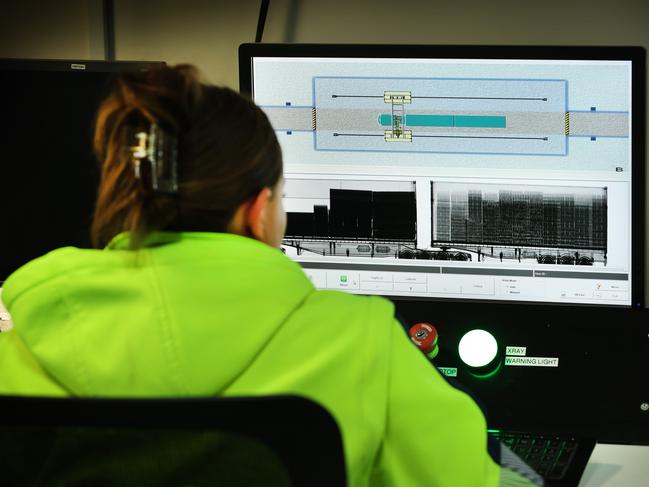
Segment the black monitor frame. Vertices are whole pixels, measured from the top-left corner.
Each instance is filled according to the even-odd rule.
[[[633,103],[631,136],[633,140],[631,158],[633,178],[631,182],[632,198],[632,221],[631,263],[632,308],[645,308],[645,153],[646,53],[643,47],[596,46],[525,46],[445,45],[313,44],[258,44],[246,43],[239,47],[239,68],[240,90],[242,94],[253,97],[252,72],[252,57],[376,58],[447,59],[501,59],[524,60],[528,59],[587,60],[629,60],[633,62],[632,79],[632,97]],[[386,296],[396,302],[411,301],[488,302],[483,300],[436,298],[415,298],[399,296]],[[595,305],[543,303],[548,306],[595,306],[610,307],[611,305]],[[515,305],[526,304],[539,305],[539,303],[520,301]]]
[[[165,62],[159,61],[110,61],[88,60],[62,59],[29,59],[7,58],[0,58],[0,71],[18,70],[29,71],[50,71],[73,72],[106,72],[113,73],[145,71],[155,67],[161,67],[165,65]]]
[[[8,59],[0,58],[0,78],[5,73],[68,73],[72,76],[81,78],[87,73],[105,73],[110,76],[128,72],[139,72],[166,65],[160,61],[106,61],[67,59],[48,60],[40,59]],[[82,172],[77,172],[71,177],[76,181],[81,181],[85,184],[97,184],[90,181],[99,179],[99,165],[94,163],[93,167],[84,168]],[[11,190],[9,194],[13,191],[28,192],[32,189],[30,181],[11,181]],[[0,286],[9,273],[15,269],[15,262],[9,263],[0,261]],[[44,149],[40,154],[40,158],[64,158],[64,154],[53,154]],[[74,193],[78,199],[79,205],[88,206],[89,197]],[[86,195],[96,191],[96,187],[90,188],[85,187],[80,189],[79,193]],[[84,243],[70,237],[69,245],[83,245]],[[43,253],[54,249],[44,246],[42,250]],[[90,147],[91,139],[81,143]],[[92,130],[92,122],[89,121],[88,132]],[[13,245],[9,239],[6,240],[5,245]],[[11,211],[20,212],[19,207]],[[88,208],[88,213],[92,214],[92,208]],[[47,205],[47,201],[41,201],[42,204]],[[3,96],[12,96],[9,92]],[[37,200],[39,196],[35,195],[33,199]],[[10,224],[7,231],[11,232]],[[71,96],[69,101],[74,102]],[[89,109],[95,110],[96,106]],[[7,197],[7,191],[3,196]],[[33,259],[38,255],[32,255]]]

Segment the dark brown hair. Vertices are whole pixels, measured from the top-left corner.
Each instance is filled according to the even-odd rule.
[[[131,247],[138,247],[149,232],[157,230],[188,231],[224,231],[238,206],[252,197],[265,187],[273,187],[280,179],[282,172],[281,151],[274,132],[265,114],[251,101],[231,90],[202,83],[194,66],[180,65],[120,76],[113,92],[101,105],[97,115],[94,142],[95,153],[101,163],[101,178],[91,234],[95,247],[104,247],[115,235],[126,231],[131,232]],[[179,194],[171,195],[152,191],[145,178],[136,179],[131,148],[135,145],[134,130],[147,130],[154,123],[167,132],[177,136]]]

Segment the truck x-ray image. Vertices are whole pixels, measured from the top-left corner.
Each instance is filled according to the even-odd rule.
[[[605,263],[607,256],[607,187],[578,187],[475,184],[432,182],[431,186],[432,222],[433,233],[431,245],[437,247],[451,247],[469,250],[481,256],[504,258],[534,258],[540,263],[568,263],[591,265],[596,261]]]
[[[415,183],[411,181],[376,181],[298,180],[287,179],[285,190],[285,203],[287,211],[287,227],[284,245],[295,248],[299,253],[306,251],[322,255],[347,255],[377,257],[396,257],[401,247],[414,245],[417,233]]]

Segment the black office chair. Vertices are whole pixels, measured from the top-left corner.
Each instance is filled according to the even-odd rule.
[[[8,486],[122,486],[126,485],[219,486],[345,486],[346,476],[341,435],[334,419],[324,408],[310,400],[295,396],[176,399],[65,399],[0,396],[0,484]]]

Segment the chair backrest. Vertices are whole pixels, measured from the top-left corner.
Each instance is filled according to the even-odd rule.
[[[3,485],[61,486],[90,485],[162,485],[194,486],[211,485],[334,486],[347,485],[341,435],[334,418],[321,406],[310,400],[295,396],[172,399],[46,398],[1,396],[0,401],[0,471]]]

